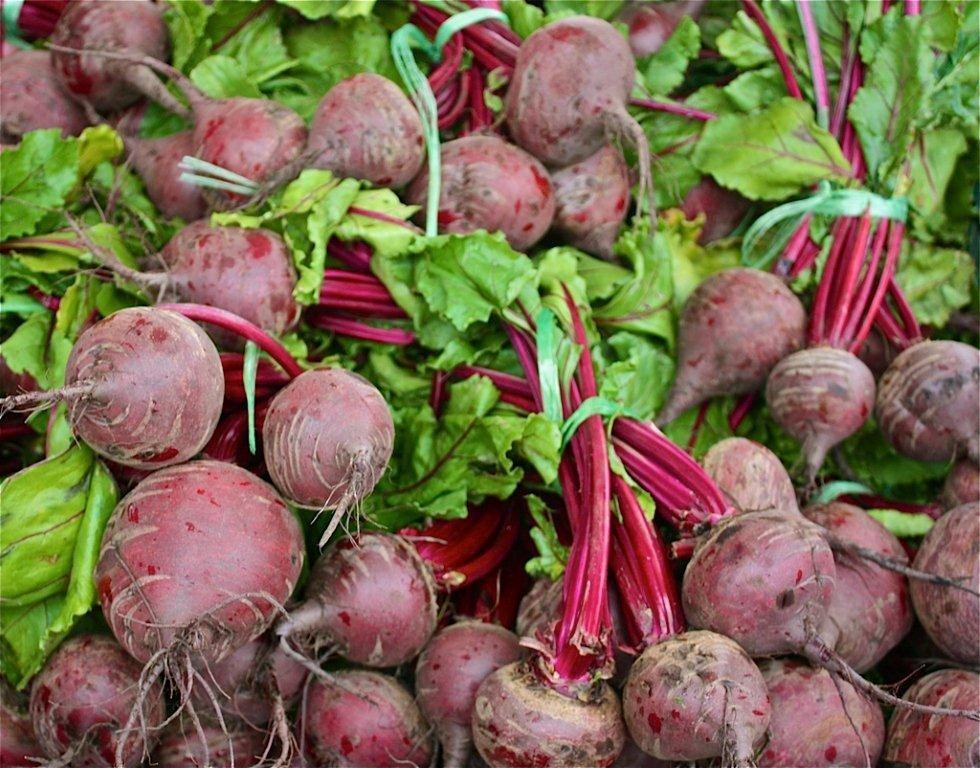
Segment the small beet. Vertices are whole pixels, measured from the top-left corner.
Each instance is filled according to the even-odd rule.
[[[677,374],[666,403],[657,418],[658,423],[669,423],[684,411],[716,396],[747,394],[761,388],[771,370],[780,360],[803,346],[805,338],[806,313],[798,298],[775,276],[755,269],[731,268],[710,276],[699,285],[686,301],[681,315],[678,338],[678,363]]]
[[[968,455],[975,464],[980,460],[980,421],[975,417],[980,410],[980,351],[964,343],[944,340],[920,342],[905,350],[895,358],[881,379],[875,410],[875,415],[882,433],[895,449],[904,455],[920,461],[949,461],[961,454]]]
[[[954,465],[947,476],[941,493],[940,500],[944,508],[948,510],[963,504],[980,501],[980,467],[969,459],[962,459]]]
[[[314,167],[329,170],[340,176],[366,180],[378,186],[401,188],[420,172],[425,155],[422,124],[417,111],[401,89],[385,77],[372,73],[361,73],[337,83],[327,92],[318,106],[310,128],[307,148],[318,153],[312,163]]]
[[[166,727],[151,763],[154,768],[228,768],[233,765],[237,768],[256,768],[270,764],[261,760],[266,748],[266,736],[260,731],[245,724],[228,719],[225,722],[227,733],[217,723],[206,720],[201,722],[204,738],[202,739],[194,724],[184,717]]]
[[[531,588],[521,600],[516,621],[516,633],[522,637],[536,637],[541,632],[550,628],[560,614],[563,590],[563,583],[561,579],[553,581],[543,578],[535,581]]]
[[[681,204],[681,208],[686,218],[692,219],[701,214],[705,214],[705,222],[698,239],[699,244],[706,244],[725,237],[732,233],[748,212],[751,204],[749,200],[735,192],[722,187],[709,177],[706,177],[687,192]]]
[[[142,139],[135,136],[125,136],[124,140],[131,157],[133,167],[143,180],[148,196],[163,216],[168,218],[179,217],[189,222],[199,219],[206,214],[207,209],[200,187],[179,179],[182,173],[179,164],[184,155],[193,155],[194,143],[192,131],[184,131],[164,137],[152,139]]]
[[[763,445],[744,438],[732,437],[721,440],[712,446],[701,460],[705,470],[718,487],[735,506],[743,512],[762,511],[777,511],[793,515],[799,512],[795,489],[786,470],[776,455]]]
[[[441,147],[442,179],[438,218],[440,231],[455,234],[466,234],[480,229],[502,232],[513,248],[523,251],[535,244],[551,226],[555,211],[555,197],[552,182],[545,167],[528,153],[495,136],[481,136],[473,135],[447,142]],[[413,203],[425,207],[427,201],[428,171],[424,168],[407,189],[406,198]]]
[[[896,349],[876,327],[872,328],[857,355],[874,375],[877,381],[882,376],[898,353]]]
[[[88,123],[84,111],[63,89],[54,71],[49,53],[38,50],[18,51],[0,59],[0,101],[4,105],[0,117],[0,136],[4,142],[16,143],[23,135],[33,130],[55,128],[60,129],[63,136],[78,135]]]

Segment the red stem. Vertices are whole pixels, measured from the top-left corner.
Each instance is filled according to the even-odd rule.
[[[850,312],[862,309],[860,305],[854,304],[855,292],[862,267],[865,263],[872,222],[871,213],[866,213],[859,221],[853,243],[844,257],[845,261],[842,265],[840,286],[831,305],[827,340],[833,347],[843,346],[841,336],[844,328],[848,322]]]
[[[643,108],[681,116],[700,121],[706,122],[715,119],[717,115],[713,113],[677,103],[656,101],[647,99],[630,99],[630,105]]]
[[[380,328],[346,318],[337,317],[318,312],[307,314],[306,321],[309,325],[341,335],[368,341],[399,346],[408,346],[415,342],[415,333],[409,330],[394,328]]]
[[[756,394],[752,393],[741,398],[733,409],[728,418],[729,428],[734,432],[737,430],[752,407],[756,399]]]
[[[875,315],[869,311],[869,297],[878,277],[878,269],[885,243],[889,226],[888,221],[879,221],[876,226],[875,236],[871,249],[871,258],[867,265],[863,278],[853,305],[854,310],[847,320],[847,325],[840,331],[840,338],[843,345],[849,348],[853,347],[854,340],[863,320],[869,316],[873,318]]]
[[[802,92],[793,72],[787,55],[770,25],[755,0],[741,0],[743,10],[759,27],[780,68],[789,95],[798,99],[802,99]]]

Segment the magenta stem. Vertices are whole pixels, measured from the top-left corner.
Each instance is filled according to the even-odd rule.
[[[365,254],[363,249],[359,249],[350,244],[339,241],[334,237],[328,242],[327,249],[328,255],[333,258],[351,268],[364,273],[370,273],[370,263],[371,257],[370,248],[367,248],[367,253]]]
[[[751,393],[742,397],[735,406],[728,418],[729,427],[732,432],[736,432],[755,402],[757,397],[756,393]]]
[[[311,325],[340,335],[363,340],[399,346],[408,346],[415,342],[415,334],[408,330],[392,328],[380,328],[353,320],[317,313],[307,316],[307,323]]]
[[[802,92],[794,74],[787,55],[778,38],[759,7],[754,0],[741,0],[743,10],[759,27],[766,41],[776,60],[782,74],[789,95],[798,99],[802,99]]]
[[[716,118],[717,114],[680,104],[669,102],[665,102],[647,99],[630,99],[630,105],[647,109],[681,116],[700,121],[710,121]]]
[[[830,104],[829,92],[819,37],[819,30],[812,13],[809,0],[796,0],[802,24],[816,101],[816,113],[818,124],[825,128],[828,127]]]

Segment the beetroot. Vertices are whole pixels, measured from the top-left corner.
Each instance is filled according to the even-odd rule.
[[[313,681],[301,711],[301,746],[312,764],[356,768],[386,768],[393,765],[428,765],[432,751],[427,725],[409,692],[393,678],[370,671],[350,670],[339,672]]]
[[[613,247],[629,208],[630,187],[628,168],[620,152],[608,144],[591,156],[580,162],[555,171],[551,175],[555,193],[556,209],[553,227],[569,244],[586,252],[607,259],[613,259]]]
[[[890,764],[918,766],[980,766],[980,734],[975,723],[962,718],[928,716],[906,710],[896,710],[889,721],[884,757]],[[927,675],[915,683],[905,694],[905,698],[927,705],[944,705],[969,709],[976,708],[980,697],[980,677],[975,671],[960,669],[943,669]]]
[[[156,768],[207,768],[214,767],[256,768],[267,763],[260,760],[266,749],[266,739],[262,732],[241,723],[226,720],[224,729],[217,723],[206,720],[200,723],[201,732],[197,730],[197,725],[184,718],[174,722],[164,732],[151,764]]]
[[[658,416],[658,423],[668,423],[686,410],[716,396],[747,394],[761,387],[773,366],[786,356],[804,345],[806,313],[798,298],[776,276],[753,269],[733,268],[715,274],[703,281],[687,299],[681,315],[678,339],[678,371],[666,403]]]
[[[865,423],[874,406],[875,382],[872,373],[854,354],[834,347],[822,346],[808,348],[791,354],[779,362],[770,373],[766,387],[766,400],[775,421],[788,433],[801,442],[806,465],[807,482],[813,482],[829,450],[854,433]]]
[[[631,736],[644,751],[659,759],[686,762],[724,756],[734,764],[749,764],[757,747],[763,740],[770,717],[769,700],[763,678],[755,664],[736,643],[724,636],[704,631],[692,631],[648,647],[634,662],[623,692],[625,718]]]
[[[135,136],[125,136],[124,140],[134,168],[143,180],[148,197],[166,218],[179,217],[187,221],[193,221],[205,215],[207,208],[200,188],[179,178],[182,172],[178,165],[184,156],[194,154],[193,134],[188,130],[160,138],[142,139]]]
[[[922,461],[950,461],[958,455],[965,454],[976,464],[980,459],[980,423],[975,416],[980,410],[980,351],[966,344],[953,341],[926,341],[911,346],[895,358],[881,379],[875,410],[875,415],[882,433],[895,449],[908,457]]]
[[[2,58],[0,65],[0,101],[4,105],[0,118],[0,136],[3,142],[17,142],[21,136],[35,129],[59,128],[63,136],[78,135],[88,123],[81,107],[71,99],[63,89],[53,70],[49,53],[37,50],[18,51]]]
[[[561,694],[540,678],[530,663],[516,662],[499,669],[485,679],[478,689],[472,717],[473,740],[481,756],[491,768],[521,768],[525,766],[591,766],[602,768],[613,764],[623,748],[626,736],[618,699],[610,686],[602,681],[592,689],[592,696],[587,700]]]
[[[516,621],[516,633],[522,637],[534,637],[551,626],[560,613],[563,588],[563,583],[561,579],[553,581],[545,578],[536,580],[530,589],[521,600]]]
[[[980,597],[963,590],[912,580],[911,585],[912,598],[918,618],[931,639],[951,658],[972,665],[980,664],[980,646],[977,641],[980,624]],[[920,547],[913,564],[916,569],[952,579],[962,579],[962,583],[975,591],[980,589],[980,504],[975,502],[954,508],[944,515],[927,534]]]
[[[705,470],[721,491],[743,512],[762,511],[774,511],[790,514],[799,513],[796,495],[791,479],[779,459],[765,446],[745,438],[731,437],[720,441],[712,446],[701,460]]]
[[[70,765],[98,767],[123,766],[133,768],[141,764],[145,749],[151,749],[157,737],[155,730],[162,724],[165,715],[162,685],[157,682],[139,696],[141,666],[109,637],[90,635],[71,638],[58,649],[32,683],[30,710],[37,739],[50,759],[65,757]],[[140,708],[138,732],[120,738],[119,729],[132,722],[133,708]]]
[[[904,576],[844,552],[835,554],[837,582],[830,604],[827,623],[820,631],[825,639],[837,638],[833,648],[859,673],[874,667],[910,630],[913,620],[908,584]],[[858,507],[838,501],[827,504],[809,506],[803,513],[808,519],[840,538],[904,563],[907,559],[905,552],[897,538],[872,517]]]
[[[587,16],[572,16],[558,20],[538,29],[524,41],[519,50],[505,100],[507,125],[515,142],[547,165],[562,167],[579,162],[594,154],[611,139],[624,138],[636,147],[640,166],[640,198],[644,199],[651,186],[648,142],[642,129],[625,109],[636,77],[634,60],[627,42],[615,27],[603,20]]]
[[[352,662],[378,668],[397,666],[417,656],[435,631],[437,608],[435,585],[430,569],[410,543],[400,537],[383,534],[364,534],[354,543],[341,541],[324,553],[314,564],[306,590],[306,601],[279,623],[276,630],[281,637],[293,639],[303,646],[325,647]]]
[[[479,136],[473,135],[447,142],[441,148],[442,180],[438,217],[440,231],[457,234],[466,234],[480,229],[502,232],[512,247],[523,251],[535,244],[550,227],[555,211],[555,198],[552,183],[546,170],[539,162],[522,150],[495,136]],[[424,169],[407,188],[406,197],[410,202],[424,207],[427,201],[428,171]]]
[[[674,0],[670,2],[648,3],[631,3],[626,11],[621,14],[621,20],[627,24],[629,33],[629,43],[635,58],[644,58],[656,52],[673,33],[681,19],[686,15],[695,19],[699,17],[705,0]]]
[[[701,214],[705,214],[705,222],[698,239],[699,243],[706,244],[725,237],[732,233],[748,212],[751,204],[749,200],[735,192],[722,187],[709,177],[706,177],[687,192],[680,206],[686,218],[692,219]]]
[[[443,765],[447,768],[464,768],[469,757],[471,740],[470,724],[477,688],[488,675],[501,667],[518,660],[521,655],[517,636],[501,626],[475,621],[462,621],[443,629],[432,638],[419,657],[416,668],[416,699],[426,720],[432,725],[443,750]]]
[[[980,501],[980,468],[973,462],[967,459],[962,459],[954,465],[947,476],[940,497],[940,501],[946,510],[965,504]]]
[[[317,152],[312,167],[329,170],[340,176],[366,180],[378,186],[399,188],[407,184],[421,169],[425,154],[422,124],[417,111],[404,93],[389,79],[373,73],[360,73],[333,86],[320,101],[310,128],[307,149]]]
[[[858,352],[858,356],[869,369],[877,380],[882,376],[898,353],[895,347],[885,337],[877,327],[873,327]]]
[[[852,766],[862,768],[867,765],[876,765],[884,742],[884,721],[880,707],[857,691],[846,681],[833,678],[827,671],[816,669],[794,659],[775,659],[762,662],[760,667],[767,686],[772,706],[769,736],[758,762],[759,768],[801,766]]]
[[[264,456],[269,473],[274,483],[292,503],[302,507],[320,509],[327,507],[335,509],[334,521],[323,537],[328,538],[339,519],[348,509],[369,494],[383,474],[393,450],[394,426],[388,405],[379,392],[366,379],[340,368],[305,371],[273,397],[263,428]]]
[[[169,36],[161,5],[143,0],[121,3],[110,0],[76,0],[63,12],[51,37],[51,44],[65,48],[144,55],[158,60],[165,59],[169,51]],[[96,110],[104,112],[119,110],[146,96],[156,101],[169,110],[187,116],[187,109],[172,96],[147,66],[99,56],[92,53],[77,54],[62,50],[53,50],[51,55],[54,67],[66,89],[76,96],[88,100]]]
[[[31,719],[26,709],[26,701],[0,678],[0,746],[0,767],[5,768],[34,768],[46,758],[45,754],[36,740]]]

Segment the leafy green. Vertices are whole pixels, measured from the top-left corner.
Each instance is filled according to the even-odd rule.
[[[565,15],[585,15],[594,16],[611,21],[625,4],[624,0],[544,0],[544,6],[547,13],[553,17],[559,17]]]
[[[597,356],[602,372],[599,395],[622,405],[645,419],[652,419],[664,402],[674,374],[674,361],[664,350],[647,338],[624,330],[610,335],[602,354]]]
[[[976,268],[969,254],[962,250],[938,247],[923,243],[906,241],[900,260],[896,280],[909,301],[919,323],[940,327],[946,324],[952,312],[967,305],[971,296],[971,290],[976,273]]]
[[[954,128],[938,128],[922,134],[907,159],[909,168],[907,197],[913,210],[912,225],[917,236],[949,242],[961,241],[965,236],[965,227],[957,236],[947,217],[945,198],[956,171],[958,160],[967,152],[967,141],[962,132]]]
[[[79,158],[77,139],[62,139],[57,129],[33,131],[26,135],[18,146],[0,154],[0,198],[4,204],[0,208],[0,241],[35,233],[38,224],[48,213],[62,208],[77,183],[79,175]]]
[[[276,0],[280,3],[297,11],[306,18],[312,20],[318,20],[329,17],[340,18],[350,18],[370,15],[376,0]]]
[[[530,494],[525,497],[528,511],[535,525],[528,530],[538,554],[528,560],[525,567],[528,574],[535,578],[547,578],[552,581],[558,580],[563,574],[569,554],[569,548],[561,544],[550,511],[542,500],[534,495]]]
[[[637,70],[648,92],[653,95],[668,95],[682,83],[689,63],[699,52],[701,41],[699,28],[690,16],[683,16],[671,35],[656,52],[638,61]]]
[[[545,15],[542,9],[524,0],[502,0],[501,7],[508,17],[509,23],[514,32],[522,38],[527,37],[545,23]]]
[[[867,513],[898,538],[916,538],[924,536],[931,530],[936,522],[929,515],[922,513],[909,513],[891,509],[870,509]]]

